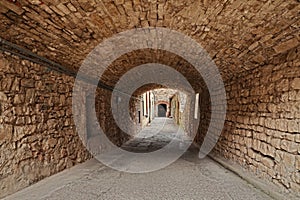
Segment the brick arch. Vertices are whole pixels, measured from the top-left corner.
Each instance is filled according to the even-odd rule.
[[[167,104],[169,107],[169,102],[161,100],[162,101],[158,101],[156,104],[156,105],[163,104]]]
[[[108,85],[112,87],[115,85],[122,76],[124,74],[130,70],[138,66],[149,63],[157,63],[168,66],[174,69],[184,76],[189,83],[190,83],[194,90],[198,92],[202,90],[206,90],[206,84],[201,75],[194,66],[182,57],[176,54],[164,50],[156,49],[150,49],[141,49],[130,52],[119,57],[111,63],[102,75],[101,80]],[[128,59],[131,62],[127,62]],[[121,70],[119,66],[122,66]]]
[[[260,9],[267,5],[264,1],[254,1],[244,5],[233,2],[226,2],[213,1],[209,3],[198,1],[192,1],[184,3],[158,1],[156,6],[138,1],[134,1],[122,4],[115,1],[97,2],[93,5],[85,6],[76,1],[67,0],[63,2],[46,0],[42,2],[43,6],[25,1],[18,1],[18,3],[5,3],[0,15],[0,36],[7,40],[32,49],[38,50],[40,54],[69,68],[76,71],[89,52],[100,42],[120,32],[139,27],[166,27],[183,33],[193,38],[206,49],[219,67],[225,80],[237,75],[244,71],[258,67],[269,61],[265,58],[280,53],[298,45],[296,37],[283,46],[277,45],[278,41],[285,38],[272,39],[273,34],[280,32],[273,27],[280,27],[292,36],[294,30],[285,24],[296,24],[298,20],[292,21],[294,17],[285,17],[295,15],[295,11],[289,7],[296,7],[294,1],[290,0],[285,4],[270,3],[269,7],[275,6],[271,16],[265,9]],[[251,21],[252,26],[247,26],[244,19],[255,15]],[[107,15],[103,12],[99,12],[106,9],[115,11]],[[34,15],[26,15],[30,12],[40,14],[39,18]],[[216,23],[215,16],[220,16],[220,22]],[[149,10],[150,14],[144,15],[144,10]],[[37,28],[32,28],[29,24],[36,24]],[[246,8],[248,12],[246,17],[244,12]],[[208,10],[211,17],[206,16]],[[50,15],[53,22],[48,21]],[[139,18],[143,15],[143,21]],[[266,26],[260,26],[265,22]],[[134,9],[136,14],[132,14]],[[265,45],[267,49],[263,51]]]

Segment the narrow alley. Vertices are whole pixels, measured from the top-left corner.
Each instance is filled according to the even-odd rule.
[[[83,199],[116,200],[151,200],[188,200],[253,199],[300,200],[300,11],[300,0],[47,0],[0,0],[0,199],[29,200],[79,200]]]

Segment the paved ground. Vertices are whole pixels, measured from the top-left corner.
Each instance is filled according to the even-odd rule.
[[[121,147],[127,151],[140,153],[156,151],[169,144],[171,140],[177,140],[168,148],[180,148],[180,143],[182,148],[186,144],[192,142],[190,138],[186,136],[183,130],[174,124],[173,119],[167,118],[156,118],[152,121],[150,126],[146,126],[141,132],[136,135],[134,139],[128,142]]]
[[[129,200],[150,200],[168,199],[172,200],[199,199],[207,200],[216,199],[234,199],[238,200],[243,199],[247,200],[260,199],[272,199],[231,172],[227,170],[208,158],[200,160],[197,157],[197,150],[191,147],[180,159],[167,167],[157,171],[148,173],[136,174],[121,172],[106,167],[94,159],[43,180],[5,199],[28,200],[40,199],[43,200],[77,200],[82,199],[86,200],[90,199]],[[153,122],[152,127],[147,127],[135,140],[131,141],[122,148],[135,152],[140,152],[153,151],[169,143],[169,139],[174,137],[174,133],[170,133],[171,128],[163,129],[155,136],[153,134],[162,127],[163,119],[159,119]],[[148,133],[152,133],[152,136],[145,138],[142,135]],[[166,121],[170,125],[172,121]]]

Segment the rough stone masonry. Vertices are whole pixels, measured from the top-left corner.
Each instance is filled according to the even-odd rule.
[[[0,37],[56,62],[69,69],[77,71],[85,57],[97,44],[119,32],[140,27],[164,27],[181,32],[194,39],[207,51],[218,67],[226,86],[228,108],[225,126],[215,150],[219,154],[238,163],[263,178],[270,180],[285,190],[300,193],[300,53],[300,37],[299,33],[300,21],[300,3],[296,0],[253,0],[249,1],[239,0],[194,0],[184,1],[162,0],[156,1],[130,0],[3,0],[0,3]],[[5,53],[1,53],[0,64],[0,181],[1,196],[14,192],[48,176],[90,158],[74,130],[71,109],[71,92],[74,79],[66,75],[50,71],[45,67]],[[199,76],[185,60],[169,52],[142,49],[138,52],[133,52],[123,56],[110,66],[103,78],[104,82],[113,87],[119,77],[135,66],[149,62],[161,63],[175,68],[188,78],[195,89],[203,92],[200,108],[202,120],[198,129],[198,135],[194,142],[201,144],[210,120],[209,96]],[[100,122],[116,133],[110,137],[117,145],[128,139],[114,125],[109,114],[105,111],[109,110],[109,93],[103,92],[106,97],[100,98],[98,116]]]

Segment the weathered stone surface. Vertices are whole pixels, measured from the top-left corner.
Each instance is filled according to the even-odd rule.
[[[33,79],[22,79],[21,82],[21,86],[24,87],[34,87],[35,85],[35,80]]]
[[[272,159],[265,157],[260,161],[265,165],[265,166],[271,169],[272,169],[274,165],[274,161]]]
[[[297,183],[293,178],[293,174],[299,165],[296,158],[300,151],[299,114],[298,81],[298,66],[291,63],[299,61],[299,55],[294,57],[290,57],[291,61],[283,57],[276,61],[276,65],[269,65],[241,74],[237,78],[225,83],[227,94],[227,98],[228,106],[225,127],[217,145],[216,150],[226,157],[231,158],[240,163],[244,160],[245,154],[241,147],[243,140],[237,139],[243,136],[248,148],[247,155],[249,156],[247,162],[256,164],[251,166],[251,171],[255,171],[267,178],[273,178],[277,173],[276,180],[281,187],[295,189],[290,185]],[[259,44],[255,43],[249,49],[254,49],[259,48]],[[250,93],[247,94],[243,91],[251,87]],[[286,48],[280,51],[288,51],[287,47],[283,46],[279,48]],[[242,132],[247,129],[248,135]],[[247,116],[250,120],[243,120]],[[267,173],[262,172],[267,170]]]
[[[26,91],[25,98],[25,102],[28,103],[34,103],[35,101],[35,90],[33,89],[27,89]]]
[[[299,130],[300,125],[300,123],[299,125],[300,120],[296,121],[297,120],[289,120],[288,123],[288,132],[296,133],[300,133],[300,128]]]
[[[298,145],[300,145],[296,143],[291,141],[286,140],[282,140],[281,143],[281,148],[291,153],[297,153],[298,149]]]
[[[174,1],[159,1],[150,3],[145,1],[126,1],[122,0],[108,1],[78,1],[69,0],[63,1],[22,1],[14,2],[5,1],[1,2],[2,14],[0,15],[1,23],[0,33],[1,37],[32,49],[39,49],[39,54],[50,58],[72,69],[78,69],[84,58],[99,42],[115,33],[134,28],[151,26],[168,27],[181,32],[190,36],[203,46],[219,65],[224,79],[229,79],[243,71],[263,65],[271,60],[275,53],[280,54],[295,48],[299,45],[298,35],[294,29],[298,25],[295,16],[298,8],[293,0],[272,2],[256,1],[245,3],[238,5],[233,1],[204,3],[195,1],[185,3]],[[13,17],[9,16],[11,11],[18,14]],[[291,53],[288,59],[292,59],[295,54]],[[265,9],[267,4],[270,9]],[[17,25],[14,21],[18,21]]]
[[[296,155],[296,163],[295,163],[297,171],[298,170],[300,170],[300,156],[298,155]]]
[[[13,126],[11,125],[4,125],[0,124],[0,145],[2,145],[4,143],[9,143],[12,137],[13,133]]]
[[[7,96],[4,92],[0,92],[0,101],[5,101],[3,102],[7,101]]]
[[[14,56],[10,56],[0,53],[0,86],[6,86],[0,88],[0,161],[1,159],[0,176],[6,176],[5,181],[0,181],[1,197],[8,194],[25,187],[45,177],[71,166],[70,162],[60,159],[62,157],[67,155],[63,152],[50,161],[50,157],[53,151],[57,151],[61,152],[61,149],[70,149],[70,146],[74,146],[68,157],[73,157],[72,161],[72,165],[87,160],[90,156],[82,145],[81,141],[74,131],[72,115],[69,113],[67,117],[64,112],[72,107],[71,101],[62,100],[70,97],[73,79],[65,75],[52,74],[43,67],[28,61],[24,61]],[[62,99],[59,103],[51,104],[46,100],[59,94],[58,87],[60,84],[65,88],[71,88],[64,92]],[[59,169],[50,169],[47,163],[51,163],[54,165],[61,164]],[[6,69],[2,64],[9,65],[9,69],[16,69],[8,75]],[[73,134],[68,134],[69,142],[60,142],[69,131]],[[49,127],[45,126],[49,120],[52,124],[51,127],[56,127],[55,133]],[[35,87],[35,79],[43,80],[38,87]],[[48,118],[52,113],[56,113],[50,121]],[[11,80],[10,82],[12,86],[8,86],[7,80]],[[43,150],[42,146],[50,146]],[[81,159],[77,159],[80,151]],[[11,78],[12,74],[16,78]]]
[[[278,138],[272,138],[271,141],[271,145],[276,148],[279,149],[280,149],[280,144],[281,140]]]
[[[282,160],[285,166],[289,167],[289,168],[293,169],[295,164],[295,155],[292,155],[288,153],[284,152],[283,153],[283,160]]]
[[[57,143],[57,139],[53,138],[50,139],[46,141],[48,142],[46,143],[50,148],[54,148],[55,147]]]
[[[1,1],[0,4],[2,8],[2,6],[9,10],[11,10],[19,15],[23,14],[24,12],[24,10],[19,6],[12,2],[6,1]]]
[[[56,7],[59,9],[66,15],[70,14],[71,11],[62,3],[58,4]]]
[[[281,53],[286,51],[290,49],[298,46],[299,44],[299,40],[298,42],[297,38],[292,38],[294,39],[291,39],[280,44],[274,47],[274,49],[277,53]]]
[[[291,82],[291,87],[294,89],[300,90],[300,78],[296,78],[292,80],[294,81]]]
[[[25,99],[25,96],[22,94],[16,94],[14,98],[14,104],[20,104],[24,103]]]

